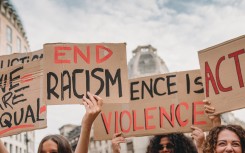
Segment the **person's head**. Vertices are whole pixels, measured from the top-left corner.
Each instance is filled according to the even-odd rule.
[[[216,127],[211,130],[210,131],[208,136],[204,145],[204,150],[203,148],[204,153],[223,153],[227,152],[236,153],[245,153],[245,131],[241,126],[237,125],[222,125]]]
[[[38,153],[72,153],[72,149],[69,143],[66,138],[60,135],[49,135],[45,137],[44,137],[41,141],[38,148]]]
[[[196,149],[195,145],[192,140],[181,133],[172,133],[174,134],[158,135],[154,136],[150,141],[150,145],[149,143],[147,150],[147,153],[197,153],[197,149]]]

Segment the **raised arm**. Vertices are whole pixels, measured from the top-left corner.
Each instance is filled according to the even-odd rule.
[[[98,96],[92,94],[88,92],[89,99],[87,99],[84,95],[83,99],[83,103],[85,107],[86,111],[86,112],[82,120],[82,124],[81,131],[78,143],[76,148],[75,153],[87,153],[88,151],[89,142],[90,134],[92,126],[93,123],[95,119],[101,111],[102,103],[103,105],[103,100]]]
[[[191,126],[192,131],[193,130],[191,135],[195,142],[195,143],[198,153],[203,153],[203,145],[205,141],[205,135],[202,129],[199,128],[194,126]]]
[[[121,150],[120,143],[125,143],[126,141],[127,140],[123,137],[122,133],[116,133],[113,135],[112,144],[113,145],[111,145],[113,153],[120,153],[120,148]]]
[[[0,153],[8,153],[8,152],[3,143],[1,139],[0,140]]]

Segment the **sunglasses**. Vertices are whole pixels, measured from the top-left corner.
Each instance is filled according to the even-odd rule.
[[[157,146],[158,150],[163,150],[165,148],[168,150],[173,150],[174,149],[174,145],[170,143],[166,144],[168,145],[162,145],[160,144]]]

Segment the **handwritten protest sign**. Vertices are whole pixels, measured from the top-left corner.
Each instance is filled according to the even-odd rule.
[[[14,134],[20,133],[20,132],[32,130],[46,127],[46,106],[40,98],[42,84],[43,84],[41,72],[41,68],[40,61],[35,61],[28,64],[21,64],[0,70],[0,94],[1,98],[0,103],[0,137],[8,136]]]
[[[58,43],[56,44],[44,44],[44,51],[45,58],[44,65],[44,98],[49,105],[66,104],[81,104],[81,98],[89,91],[103,98],[105,103],[110,103],[129,102],[128,82],[126,56],[126,44],[123,43],[119,44],[111,44],[107,43],[97,44],[86,44]]]
[[[244,86],[245,66],[245,35],[240,37],[236,38],[214,46],[200,51],[198,52],[201,69],[201,71],[205,85],[205,94],[206,98],[211,102],[211,104],[215,109],[215,114],[219,114],[225,112],[226,112],[245,107],[245,90]]]
[[[153,135],[157,134],[179,132],[191,132],[190,126],[192,125],[200,127],[204,130],[208,130],[212,127],[210,121],[206,115],[204,114],[203,107],[204,92],[200,75],[200,70],[195,70],[193,71],[188,71],[173,73],[152,76],[134,79],[130,80],[130,96],[131,102],[123,104],[105,104],[103,105],[101,114],[96,119],[94,127],[94,136],[96,140],[106,140],[112,139],[113,134],[117,132],[122,132],[125,137]]]
[[[43,52],[42,50],[38,50],[38,51],[23,53],[16,53],[9,55],[0,56],[0,69],[1,69],[15,65],[19,64],[30,63],[28,62],[39,60],[43,58]]]

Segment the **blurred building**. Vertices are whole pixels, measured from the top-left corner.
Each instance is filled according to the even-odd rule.
[[[153,47],[150,45],[146,45],[148,46],[138,46],[135,50],[131,51],[133,52],[133,56],[130,60],[128,64],[128,72],[129,78],[134,78],[152,75],[156,74],[160,74],[169,72],[169,71],[165,63],[157,54],[157,50]]]
[[[167,73],[168,69],[164,61],[157,54],[157,50],[150,45],[146,45],[148,46],[138,46],[135,50],[131,51],[133,52],[133,56],[128,65],[128,70],[129,78],[133,78],[150,75],[158,74],[163,73]],[[149,140],[150,137],[138,137],[140,138],[134,137],[136,138],[129,138],[126,144],[121,144],[121,152],[124,153],[141,153],[146,151],[146,147],[148,146]],[[81,126],[75,126],[68,124],[63,126],[60,129],[60,133],[68,138],[69,141],[73,149],[75,149],[77,144],[80,133]],[[110,153],[112,152],[111,147],[111,141],[94,141],[93,136],[93,131],[91,131],[90,140],[89,153]]]
[[[21,21],[14,7],[9,0],[0,0],[0,51],[0,55],[5,55],[15,53],[25,52],[29,51],[29,46],[27,38]],[[34,132],[30,132],[26,133],[27,132],[23,133],[16,135],[15,135],[8,137],[2,138],[3,141],[5,146],[6,146],[9,153],[34,153],[34,140],[35,136]]]
[[[29,51],[29,46],[25,31],[19,16],[18,15],[14,7],[9,0],[0,0],[0,9],[1,13],[0,18],[0,32],[1,36],[0,43],[0,48],[1,52],[0,53],[1,55],[5,54],[9,54],[19,52],[25,52]]]

